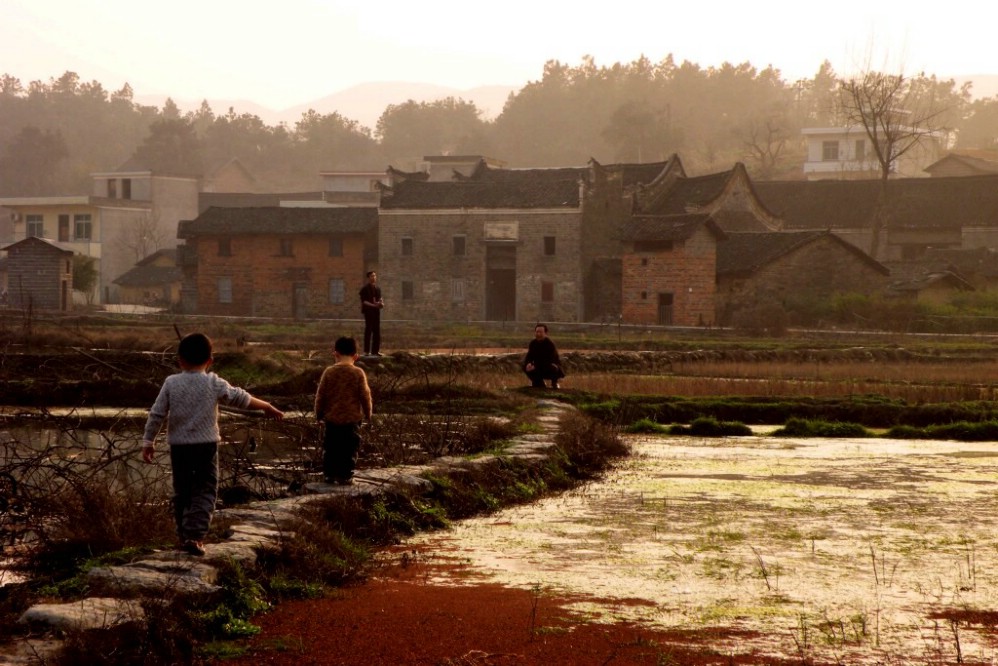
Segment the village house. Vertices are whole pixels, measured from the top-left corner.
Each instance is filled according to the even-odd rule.
[[[802,169],[808,181],[831,179],[838,180],[875,179],[879,177],[881,167],[870,139],[862,126],[806,128],[801,130],[807,146],[807,155]],[[939,159],[945,145],[945,135],[935,132],[918,137],[911,149],[907,150],[896,159],[891,172],[891,178],[926,178],[926,167]]]
[[[132,269],[115,279],[115,283],[120,289],[120,303],[127,304],[161,307],[176,307],[180,302],[180,292],[183,273],[177,265],[177,249],[164,249],[155,252],[139,261]]]
[[[717,246],[716,322],[725,326],[736,324],[760,310],[769,310],[775,306],[788,314],[835,295],[852,293],[868,295],[883,293],[891,271],[862,251],[829,231],[778,232],[730,232]]]
[[[683,326],[701,326],[714,324],[715,318],[715,298],[717,246],[727,236],[709,215],[701,213],[657,216],[634,216],[624,231],[625,248],[622,258],[622,321],[629,323]]]
[[[744,165],[737,162],[731,170],[695,177],[687,177],[682,170],[678,157],[673,157],[671,168],[663,172],[660,177],[636,189],[634,210],[636,214],[655,215],[675,215],[691,213],[708,214],[723,231],[775,231],[783,228],[782,220],[769,209],[760,199]]]
[[[94,258],[99,279],[92,294],[79,294],[79,302],[98,303],[119,303],[119,286],[113,281],[134,266],[135,262],[153,250],[176,246],[176,227],[179,220],[196,214],[198,177],[155,173],[130,161],[116,171],[93,173],[93,188],[90,195],[30,197],[11,197],[0,199],[0,205],[13,211],[13,242],[33,237],[49,238],[63,244],[74,253]]]
[[[887,289],[887,296],[899,298],[923,304],[942,305],[950,303],[954,297],[966,292],[974,291],[974,286],[957,273],[949,270],[923,272],[914,276],[892,280]]]
[[[597,273],[607,258],[619,261],[621,244],[620,229],[632,205],[624,191],[654,179],[668,166],[667,162],[637,165],[602,165],[593,160],[585,167],[538,169],[494,168],[489,161],[469,155],[465,166],[452,159],[436,161],[426,158],[431,170],[413,175],[390,169],[391,184],[383,189],[379,211],[379,282],[387,304],[385,316],[402,319],[453,320],[585,321],[605,315],[606,302],[586,294],[585,284],[598,280]],[[613,314],[619,313],[620,281],[610,287],[615,294]]]
[[[783,220],[787,230],[828,230],[866,252],[874,251],[874,217],[883,200],[885,225],[880,230],[876,245],[876,259],[888,265],[918,260],[930,249],[966,249],[998,247],[998,174],[978,176],[880,180],[758,181],[753,186],[764,204]]]
[[[73,249],[59,242],[32,236],[1,248],[7,252],[7,302],[11,307],[38,310],[68,311],[72,309],[73,269]]]
[[[276,206],[257,208],[210,208],[194,219],[181,221],[177,236],[184,241],[178,249],[178,262],[184,274],[181,299],[184,312],[213,315],[312,318],[357,318],[361,312],[357,295],[368,267],[368,248],[377,236],[377,209],[370,207],[297,207]]]
[[[987,150],[968,151],[962,150],[960,151],[952,151],[924,169],[931,177],[957,177],[981,175],[991,175],[998,174],[998,152]]]

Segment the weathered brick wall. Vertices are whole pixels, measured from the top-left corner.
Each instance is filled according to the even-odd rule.
[[[305,285],[305,316],[312,318],[343,318],[356,319],[360,317],[359,291],[364,281],[364,242],[361,233],[343,236],[343,257],[329,257],[329,235],[290,235],[292,242],[292,256],[280,256],[280,237],[276,235],[235,235],[230,237],[232,256],[218,256],[218,237],[204,236],[197,239],[197,314],[244,316],[293,317],[295,284]],[[345,297],[343,304],[330,304],[329,299],[329,282],[334,277],[345,282]],[[232,279],[232,303],[219,303],[218,280],[224,277]]]
[[[872,294],[882,292],[889,278],[877,270],[861,257],[830,238],[822,238],[768,264],[749,277],[735,280],[721,277],[718,282],[717,317],[719,324],[729,324],[737,311],[773,304],[792,309],[795,304],[824,299],[836,293],[851,293]]]
[[[462,211],[442,213],[383,213],[380,218],[378,271],[380,284],[386,303],[384,318],[447,320],[482,320],[486,313],[486,223],[515,222],[518,230],[516,245],[516,320],[537,320],[578,321],[581,313],[582,282],[579,211],[518,211],[512,212]],[[541,304],[542,282],[554,283],[554,302]],[[464,280],[464,301],[455,301],[452,296],[452,280]],[[454,256],[452,238],[463,234],[465,251],[463,256]],[[544,251],[544,236],[555,236],[555,255],[546,257]],[[402,284],[405,280],[413,284],[413,299],[403,300]],[[403,238],[412,240],[412,256],[402,255]]]
[[[716,251],[716,239],[708,229],[703,226],[685,241],[677,241],[671,251],[626,253],[622,260],[622,314],[624,323],[658,324],[658,302],[660,293],[673,293],[672,325],[683,326],[711,325],[715,318]]]

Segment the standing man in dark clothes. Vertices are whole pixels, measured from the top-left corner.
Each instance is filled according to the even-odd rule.
[[[367,271],[367,283],[360,291],[360,296],[365,323],[364,337],[363,339],[364,355],[381,356],[380,351],[381,338],[380,329],[380,313],[384,306],[380,287],[377,286],[377,273],[373,271]]]
[[[543,388],[545,379],[550,380],[552,389],[559,389],[558,380],[565,376],[556,346],[548,336],[548,328],[546,324],[537,323],[534,330],[535,338],[528,344],[528,350],[523,362],[524,371],[530,379],[532,387]]]

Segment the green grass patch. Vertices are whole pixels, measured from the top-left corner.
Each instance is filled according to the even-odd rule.
[[[874,436],[871,432],[860,424],[844,422],[831,422],[820,420],[813,420],[797,418],[792,418],[787,421],[783,428],[775,430],[771,435],[779,437],[814,437],[837,438],[864,438]]]

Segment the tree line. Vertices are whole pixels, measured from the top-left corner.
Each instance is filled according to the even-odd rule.
[[[82,82],[75,72],[25,85],[11,74],[0,76],[0,196],[76,195],[90,190],[90,173],[113,170],[132,158],[146,168],[173,173],[204,174],[237,157],[268,191],[318,190],[320,171],[414,169],[423,155],[480,154],[502,159],[515,168],[581,165],[593,157],[603,163],[660,161],[678,152],[691,174],[723,170],[740,160],[755,179],[800,178],[805,148],[799,131],[805,127],[839,126],[853,122],[846,94],[859,79],[840,78],[826,60],[811,79],[787,81],[772,66],[759,70],[747,62],[704,68],[687,60],[677,64],[671,55],[656,63],[646,58],[601,67],[589,56],[573,67],[555,60],[545,64],[541,78],[511,94],[499,116],[488,121],[473,103],[454,96],[430,102],[405,101],[387,106],[373,129],[337,113],[305,112],[295,124],[266,125],[258,116],[230,109],[217,114],[205,100],[198,110],[184,113],[169,98],[162,108],[137,104],[129,85],[110,93],[98,81]],[[994,148],[998,137],[998,97],[972,100],[969,86],[921,73],[902,77],[906,93],[891,100],[898,105],[932,103],[933,129],[947,131],[952,148]]]

